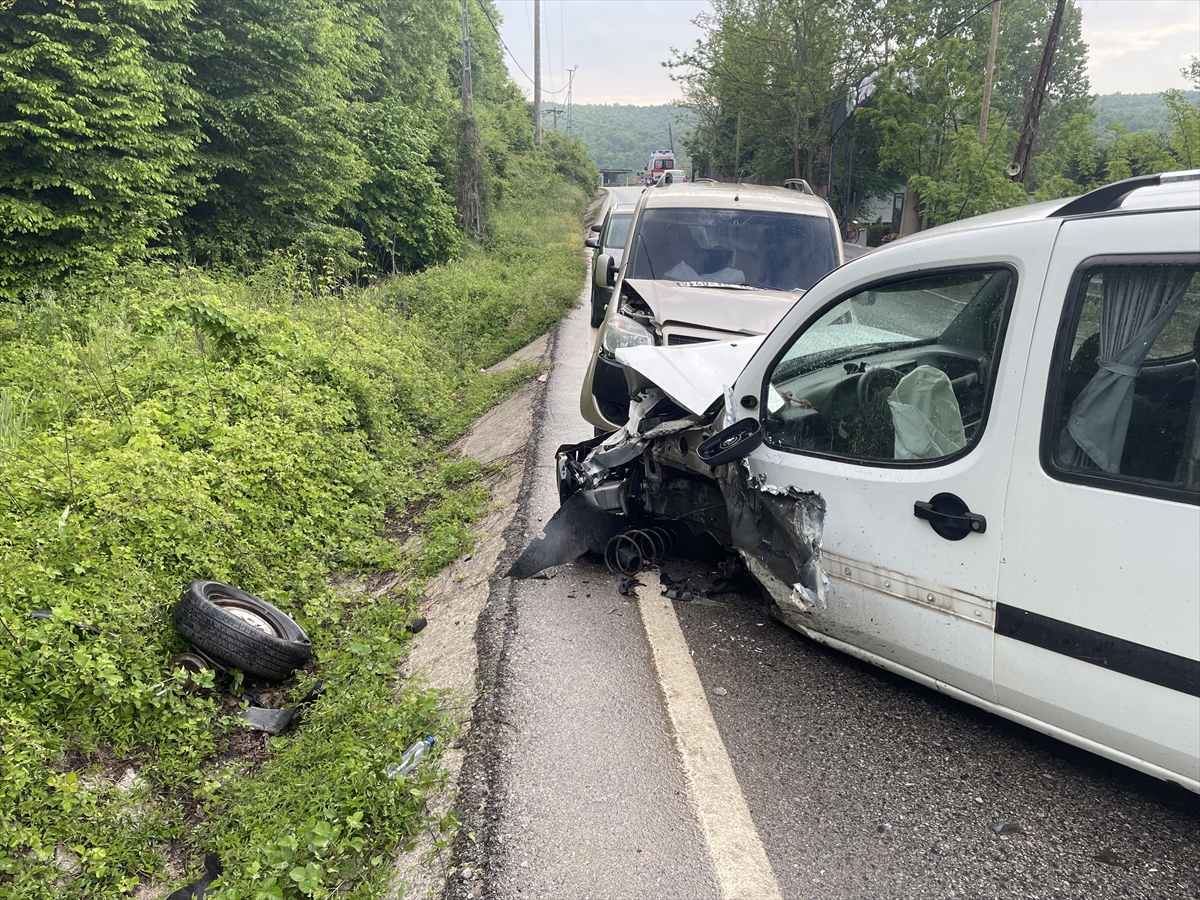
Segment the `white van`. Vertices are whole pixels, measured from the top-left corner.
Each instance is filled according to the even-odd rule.
[[[627,427],[597,448],[566,448],[559,465],[565,493],[589,493],[601,509],[699,523],[741,555],[789,625],[823,643],[1141,771],[1200,792],[1200,171],[1129,179],[1080,197],[986,215],[915,235],[851,262],[820,280],[765,337],[687,347],[629,347],[616,352],[617,361],[644,381],[633,393],[655,425],[651,441]]]

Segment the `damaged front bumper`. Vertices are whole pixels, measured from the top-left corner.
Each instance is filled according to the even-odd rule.
[[[726,401],[718,401],[701,414],[687,410],[656,387],[647,387],[631,399],[627,424],[615,433],[559,448],[556,463],[561,506],[545,527],[544,536],[533,541],[507,574],[524,579],[553,566],[564,564],[588,552],[601,555],[618,534],[650,526],[673,525],[680,536],[705,537],[742,556],[748,570],[782,609],[796,613],[823,607],[829,581],[822,568],[820,551],[825,512],[823,497],[794,487],[777,487],[751,475],[743,457],[761,442],[756,420],[743,420],[722,428]]]

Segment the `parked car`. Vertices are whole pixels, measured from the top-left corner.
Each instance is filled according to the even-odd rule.
[[[668,184],[677,184],[686,183],[690,180],[684,170],[671,168],[654,173],[653,182],[655,185]]]
[[[1037,204],[970,219],[896,241],[833,272],[802,298],[766,337],[671,349],[643,340],[617,348],[613,355],[638,378],[627,425],[616,434],[561,450],[558,476],[568,518],[556,517],[513,570],[561,561],[644,522],[666,520],[710,536],[737,553],[771,598],[778,618],[811,638],[957,698],[1154,776],[1200,792],[1200,265],[1200,171],[1128,179],[1071,200]],[[574,546],[557,537],[575,529]]]
[[[592,225],[591,229],[595,236],[587,238],[584,244],[595,249],[595,258],[606,254],[619,268],[629,233],[635,204],[613,204],[609,209],[602,223]],[[612,286],[598,284],[593,280],[591,295],[591,308],[590,319],[592,327],[598,327],[601,323],[613,291]]]
[[[600,430],[613,431],[626,422],[630,400],[624,368],[614,354],[623,347],[660,344],[672,347],[767,333],[807,289],[844,260],[835,217],[823,199],[783,188],[703,182],[646,188],[635,209],[628,251],[620,261],[601,253],[593,265],[595,286],[615,292],[620,301],[609,304],[581,390],[582,416]]]

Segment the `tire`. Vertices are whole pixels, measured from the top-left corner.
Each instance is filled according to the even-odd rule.
[[[215,581],[199,580],[186,586],[171,612],[171,619],[176,628],[189,642],[221,663],[267,680],[278,681],[288,677],[311,658],[311,643],[306,633],[287,615],[263,600],[238,588]]]

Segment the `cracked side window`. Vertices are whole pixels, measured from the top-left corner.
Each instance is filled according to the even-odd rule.
[[[928,464],[959,454],[976,441],[983,429],[1015,278],[1010,269],[996,267],[953,271],[877,285],[839,301],[799,333],[770,373],[764,433],[767,443],[780,449],[868,461]]]

